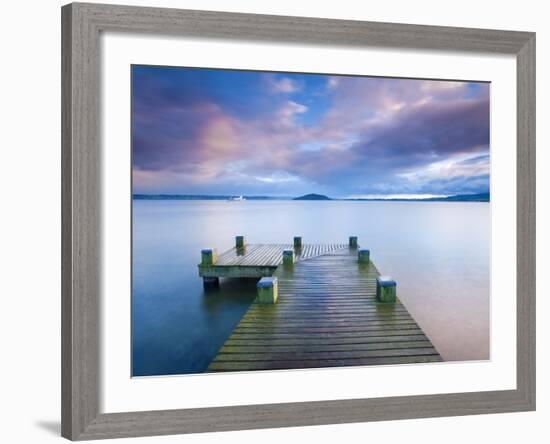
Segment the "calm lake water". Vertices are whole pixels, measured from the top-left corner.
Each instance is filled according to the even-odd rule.
[[[304,243],[347,242],[348,235],[357,235],[361,246],[370,248],[372,259],[382,274],[390,274],[398,282],[398,295],[445,360],[472,360],[489,359],[490,299],[490,204],[484,203],[436,202],[271,201],[249,201],[237,202],[217,201],[133,200],[133,298],[132,302],[133,376],[193,373],[204,371],[256,296],[255,280],[226,280],[221,282],[221,291],[204,292],[197,268],[202,247],[215,247],[221,252],[234,246],[234,235],[243,234],[250,243],[290,243],[294,235],[302,235]]]

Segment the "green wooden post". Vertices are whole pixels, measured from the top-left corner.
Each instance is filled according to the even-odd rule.
[[[201,265],[204,266],[208,266],[215,265],[217,261],[217,257],[218,258],[216,249],[209,248],[207,249],[202,249],[201,252]]]
[[[368,264],[370,261],[370,250],[368,249],[362,248],[358,250],[358,259],[359,263],[364,264]]]
[[[302,247],[302,237],[300,236],[295,236],[293,240],[295,250],[296,249],[301,249]]]
[[[291,267],[294,265],[295,259],[294,250],[284,250],[283,253],[283,263],[284,267]]]
[[[235,237],[236,247],[238,249],[243,249],[245,246],[245,237],[243,236],[237,236]]]
[[[376,295],[378,302],[385,303],[395,303],[397,298],[396,293],[396,282],[389,276],[377,276],[377,282]]]
[[[257,286],[257,299],[259,303],[264,304],[276,304],[278,297],[278,282],[277,277],[263,277],[258,281]]]
[[[350,236],[349,239],[349,247],[353,249],[357,248],[358,246],[358,237],[356,236]]]

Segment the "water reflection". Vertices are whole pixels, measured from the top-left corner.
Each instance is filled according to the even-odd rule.
[[[249,306],[256,296],[256,285],[257,279],[220,279],[220,285],[215,288],[211,288],[203,289],[202,305],[205,311],[210,315],[221,313],[225,310],[233,308],[231,306],[241,307],[244,305]]]

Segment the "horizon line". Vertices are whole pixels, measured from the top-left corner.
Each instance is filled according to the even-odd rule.
[[[409,193],[371,194],[342,196],[332,197],[318,193],[309,193],[298,195],[281,195],[259,194],[219,194],[215,193],[211,194],[206,194],[168,193],[164,192],[158,193],[132,193],[132,197],[139,196],[156,197],[160,196],[175,197],[212,197],[223,198],[240,196],[252,198],[267,198],[282,199],[289,198],[293,199],[299,197],[314,195],[322,196],[332,200],[419,200],[442,199],[456,197],[469,196],[490,195],[490,191],[485,192],[449,194]]]

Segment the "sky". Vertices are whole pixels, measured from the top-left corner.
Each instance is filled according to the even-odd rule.
[[[318,193],[338,198],[383,197],[422,197],[489,192],[489,88],[488,83],[309,74],[262,72],[134,65],[132,69],[132,114],[133,192],[148,194],[190,194],[296,196],[309,193]]]

